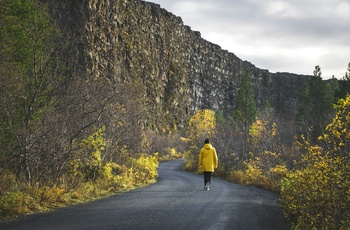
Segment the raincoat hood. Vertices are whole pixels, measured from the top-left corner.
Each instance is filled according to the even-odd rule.
[[[211,150],[209,149],[213,148],[211,144],[209,143],[208,143],[204,145],[204,148],[207,150]]]

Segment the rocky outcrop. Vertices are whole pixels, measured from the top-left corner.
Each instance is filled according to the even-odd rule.
[[[234,108],[240,79],[246,69],[253,77],[256,102],[259,107],[263,107],[265,101],[269,101],[270,105],[278,113],[294,114],[297,98],[297,91],[305,87],[307,76],[285,73],[271,73],[267,70],[260,69],[248,62],[241,60],[234,54],[222,49],[218,46],[201,38],[200,32],[193,31],[178,17],[155,4],[138,0],[62,0],[49,2],[51,12],[58,25],[70,40],[69,50],[70,66],[74,67],[75,72],[95,79],[106,78],[115,84],[122,84],[126,82],[141,81],[147,89],[147,97],[156,113],[171,114],[172,118],[179,124],[183,122],[186,115],[191,115],[197,109],[209,108],[215,110],[221,110],[225,114],[230,114]]]

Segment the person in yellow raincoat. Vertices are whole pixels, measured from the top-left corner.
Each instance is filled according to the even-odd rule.
[[[211,178],[212,174],[214,171],[214,169],[218,167],[218,159],[216,151],[214,147],[209,143],[209,139],[205,139],[203,148],[200,151],[198,159],[198,168],[201,169],[204,177],[204,190],[209,190],[209,187],[211,183]]]

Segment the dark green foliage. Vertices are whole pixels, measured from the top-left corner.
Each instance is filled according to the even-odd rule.
[[[149,114],[146,98],[146,87],[137,80],[120,84],[107,78],[97,78],[81,72],[81,68],[72,61],[75,53],[68,49],[74,45],[68,38],[73,35],[67,33],[63,34],[53,22],[48,13],[46,6],[35,0],[22,1],[0,0],[0,142],[0,217],[3,211],[10,215],[33,211],[31,202],[23,204],[22,200],[30,200],[36,202],[36,197],[30,194],[42,188],[57,187],[59,197],[67,191],[83,187],[85,182],[101,184],[104,189],[118,191],[120,187],[131,187],[135,184],[148,183],[156,177],[158,157],[149,155],[147,142],[142,132]],[[178,83],[174,73],[174,93]],[[17,193],[21,195],[27,199],[17,199]],[[21,209],[12,213],[7,210]],[[16,202],[10,202],[14,196]],[[130,175],[135,176],[135,180],[131,179]],[[114,168],[122,168],[119,172]]]
[[[237,99],[236,106],[234,113],[234,119],[244,124],[244,127],[247,127],[253,123],[255,119],[256,113],[256,105],[254,95],[254,91],[252,79],[247,70],[245,73],[240,82],[240,86],[238,91],[238,95]]]
[[[314,141],[316,141],[322,130],[327,123],[334,112],[333,107],[334,102],[335,104],[335,95],[337,88],[337,82],[333,80],[327,81],[323,81],[321,77],[321,70],[319,66],[316,66],[314,72],[314,76],[312,76],[308,79],[308,83],[305,91],[299,92],[299,97],[297,110],[296,119],[301,129],[301,133],[306,133],[311,129],[311,134],[310,138]]]
[[[338,81],[339,83],[339,87],[336,95],[337,99],[338,99],[346,97],[347,94],[350,94],[350,64],[349,62],[346,73],[345,74],[342,79]]]
[[[256,110],[256,105],[254,95],[254,91],[252,79],[247,70],[245,73],[240,82],[240,86],[239,88],[235,111],[234,112],[234,119],[242,125],[243,130],[245,138],[244,137],[243,155],[246,155],[247,151],[247,142],[248,134],[250,126],[255,120],[257,111]]]
[[[61,75],[59,68],[58,56],[55,56],[57,34],[44,7],[39,5],[36,1],[5,1],[0,2],[2,6],[0,20],[1,27],[0,32],[1,63],[0,64],[0,79],[2,83],[1,89],[0,110],[1,121],[0,126],[1,150],[0,155],[5,165],[11,165],[9,161],[13,159],[17,159],[16,174],[19,175],[25,171],[25,179],[30,185],[33,181],[33,172],[39,161],[40,156],[36,155],[42,147],[42,141],[48,131],[42,126],[46,116],[50,111],[54,103],[53,95],[57,86],[61,80]]]

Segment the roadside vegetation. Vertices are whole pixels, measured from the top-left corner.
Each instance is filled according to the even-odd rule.
[[[179,150],[184,148],[177,130],[171,131],[165,126],[154,127],[150,121],[149,102],[145,100],[145,88],[136,81],[123,84],[117,84],[106,79],[98,79],[71,70],[79,68],[68,65],[67,57],[62,56],[64,49],[69,49],[61,32],[51,20],[45,5],[40,5],[38,1],[0,0],[0,7],[0,135],[0,219],[4,220],[28,213],[46,211],[52,208],[83,202],[156,182],[158,165],[161,161],[181,156],[174,147],[179,146]]]
[[[349,88],[339,87],[338,82],[333,79],[327,82],[321,80],[320,68],[316,66],[314,76],[310,79],[306,90],[301,92],[296,117],[277,119],[276,113],[268,105],[262,110],[253,110],[254,105],[249,98],[251,84],[242,83],[239,94],[238,100],[246,101],[242,104],[238,103],[234,112],[231,117],[223,117],[219,111],[199,110],[191,119],[189,125],[190,149],[187,153],[187,161],[184,169],[196,172],[198,151],[206,137],[210,137],[219,155],[219,168],[215,171],[215,175],[227,180],[245,185],[253,185],[280,194],[280,200],[285,216],[293,225],[293,229],[349,229],[350,225],[350,101]],[[349,84],[350,64],[349,68],[340,84]],[[241,81],[251,81],[248,76]],[[337,99],[337,95],[347,95],[342,98]]]
[[[209,137],[219,155],[219,167],[214,174],[229,181],[247,185],[254,185],[280,194],[284,213],[295,229],[350,229],[350,64],[342,80],[331,79],[326,81],[322,80],[320,66],[315,67],[314,76],[310,77],[306,89],[299,91],[297,109],[293,117],[284,117],[283,112],[272,109],[267,100],[263,108],[256,108],[252,79],[248,70],[242,77],[235,108],[229,115],[206,109],[198,110],[188,120],[188,124],[176,124],[176,117],[169,113],[171,95],[166,97],[164,108],[157,108],[147,98],[147,88],[136,79],[121,83],[93,76],[88,76],[77,67],[71,66],[61,51],[70,47],[64,42],[68,40],[51,20],[47,12],[47,8],[36,1],[0,0],[0,127],[0,219],[4,220],[28,213],[46,211],[54,208],[95,199],[156,182],[158,162],[182,157],[186,157],[185,170],[197,172],[197,156],[205,138]],[[173,63],[169,72],[174,77],[173,96],[177,91],[176,74],[182,74],[181,68]]]

